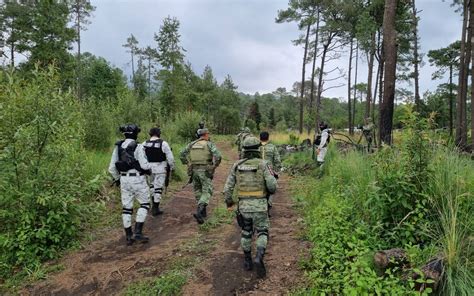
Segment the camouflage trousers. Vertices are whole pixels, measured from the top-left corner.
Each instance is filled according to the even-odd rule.
[[[193,170],[193,175],[192,179],[193,183],[193,187],[196,199],[198,205],[207,205],[213,193],[213,188],[212,179],[208,177],[208,173],[203,170]]]
[[[121,187],[121,199],[123,208],[122,211],[122,216],[124,228],[130,227],[132,222],[133,206],[134,199],[136,198],[140,205],[135,218],[136,222],[144,222],[146,218],[148,210],[150,208],[149,191],[145,176],[120,176]]]
[[[266,248],[268,240],[270,223],[267,212],[242,212],[243,220],[244,224],[242,228],[241,237],[241,246],[244,251],[251,251],[253,233],[256,232],[257,239],[256,240],[256,248],[261,247]]]

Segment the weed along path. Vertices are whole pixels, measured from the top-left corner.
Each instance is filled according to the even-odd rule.
[[[164,215],[155,218],[150,215],[145,224],[145,234],[151,238],[148,244],[135,244],[129,248],[125,244],[123,230],[117,220],[117,227],[111,231],[104,231],[97,239],[78,251],[71,252],[54,264],[61,266],[62,270],[48,275],[45,280],[25,287],[19,294],[23,295],[153,295],[162,293],[168,295],[180,294],[187,295],[283,295],[302,281],[302,273],[298,267],[298,261],[307,249],[306,243],[298,238],[301,228],[287,189],[288,179],[284,176],[280,178],[278,191],[274,198],[274,208],[272,212],[269,246],[265,259],[267,270],[267,278],[257,280],[256,273],[243,271],[243,254],[240,248],[240,230],[231,216],[225,209],[221,193],[231,165],[237,158],[237,154],[227,142],[218,142],[217,145],[223,155],[223,160],[214,178],[214,195],[208,208],[208,221],[199,228],[192,214],[195,210],[195,198],[190,185],[169,193],[169,197],[163,205]]]

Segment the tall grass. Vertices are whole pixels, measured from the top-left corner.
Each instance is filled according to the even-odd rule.
[[[432,172],[431,179],[428,185],[428,191],[432,205],[435,211],[432,218],[435,226],[431,234],[432,239],[439,247],[440,255],[445,261],[445,279],[442,290],[445,295],[468,295],[474,291],[474,271],[472,238],[474,224],[472,215],[474,208],[473,200],[474,192],[474,163],[470,160],[457,154],[446,148],[440,148],[436,152],[431,163]]]

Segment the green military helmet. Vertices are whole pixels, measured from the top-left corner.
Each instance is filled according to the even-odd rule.
[[[253,136],[249,136],[244,139],[242,147],[243,147],[244,152],[254,151],[258,152],[260,151],[259,148],[261,145],[261,144],[260,140]]]

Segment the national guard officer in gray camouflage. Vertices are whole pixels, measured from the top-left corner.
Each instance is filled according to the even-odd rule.
[[[266,274],[266,271],[263,260],[269,236],[269,225],[267,195],[276,192],[276,180],[272,174],[267,162],[261,159],[260,148],[261,143],[257,138],[250,136],[245,139],[243,143],[243,158],[234,164],[227,179],[224,189],[224,196],[227,207],[231,209],[234,203],[232,198],[235,186],[237,189],[238,202],[237,217],[237,221],[242,229],[241,236],[241,246],[244,252],[244,268],[250,271],[255,263],[258,276],[263,278]],[[251,255],[252,237],[255,230],[257,236],[256,243],[257,254],[253,263]]]
[[[213,193],[213,188],[212,181],[214,172],[221,162],[221,155],[214,143],[209,140],[209,131],[206,129],[199,129],[198,132],[200,138],[188,144],[180,153],[180,159],[182,163],[188,165],[188,173],[191,177],[196,198],[197,204],[197,211],[193,215],[199,224],[203,224],[207,213],[206,208]]]
[[[276,179],[278,179],[278,173],[281,169],[281,161],[279,152],[275,145],[269,142],[269,133],[265,131],[260,133],[261,148],[260,146],[261,158],[267,161],[273,174]],[[269,211],[272,207],[273,196],[269,194],[268,199]]]
[[[120,131],[124,134],[125,140],[118,141],[115,145],[109,167],[109,171],[114,179],[114,183],[120,186],[121,191],[122,211],[122,216],[126,237],[127,245],[132,245],[134,241],[148,242],[148,238],[142,234],[143,226],[150,206],[149,195],[149,191],[145,175],[150,173],[150,166],[146,158],[144,150],[142,145],[136,142],[138,133],[140,132],[140,128],[134,124],[128,124],[120,127]],[[133,237],[133,232],[131,226],[132,222],[133,206],[134,197],[136,198],[140,205],[135,218],[135,234]]]
[[[154,217],[163,213],[159,208],[163,192],[165,185],[166,179],[174,168],[174,158],[170,147],[168,143],[160,138],[161,134],[160,128],[154,127],[150,129],[149,134],[151,138],[142,144],[144,148],[147,159],[150,164],[151,169],[150,184],[150,188],[152,196],[152,214]]]

